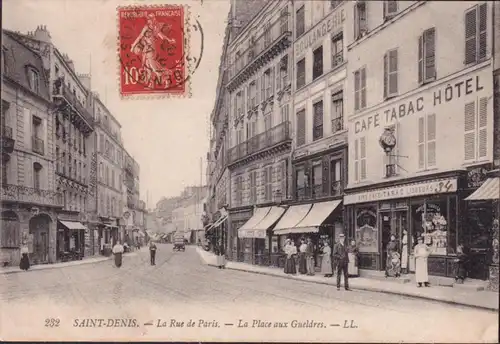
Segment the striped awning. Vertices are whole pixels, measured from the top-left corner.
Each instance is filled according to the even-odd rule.
[[[464,200],[469,201],[495,200],[500,199],[500,177],[496,177],[494,178],[490,178],[485,181],[480,187]]]
[[[304,204],[300,205],[290,206],[280,220],[276,225],[273,231],[275,235],[280,235],[292,233],[297,233],[297,230],[301,231],[295,228],[306,216],[309,212],[313,204]],[[315,231],[318,231],[317,227]]]
[[[73,230],[86,230],[86,228],[82,223],[75,221],[59,221],[62,225],[68,229]]]

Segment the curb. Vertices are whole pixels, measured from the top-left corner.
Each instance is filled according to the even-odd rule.
[[[395,290],[389,290],[381,288],[365,286],[365,287],[354,286],[350,286],[351,289],[359,290],[363,290],[383,293],[402,296],[418,299],[425,299],[448,304],[457,305],[479,309],[491,311],[498,312],[498,307],[492,306],[491,307],[460,302],[452,300],[447,300],[425,295],[421,295],[409,294]],[[303,279],[288,275],[282,275],[274,274],[270,272],[262,271],[256,271],[250,270],[231,267],[226,265],[225,269],[229,270],[240,271],[244,272],[270,276],[286,279],[326,285],[332,286],[332,284],[325,281],[309,280]],[[205,259],[200,255],[200,256],[206,265],[213,267],[218,267],[218,265],[207,263]]]
[[[85,265],[93,263],[99,263],[110,260],[114,257],[111,256],[109,257],[95,258],[93,259],[78,261],[78,264],[70,264],[62,266],[61,263],[48,264],[44,265],[38,265],[43,267],[32,269],[31,267],[28,271],[20,270],[22,269],[4,271],[0,270],[0,275],[4,275],[17,273],[30,272],[47,270],[56,269]],[[123,257],[128,257],[137,255],[137,252],[131,252]]]

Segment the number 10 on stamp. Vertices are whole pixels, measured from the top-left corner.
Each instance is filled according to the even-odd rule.
[[[118,23],[119,27],[118,46],[118,53],[120,77],[120,92],[122,96],[145,95],[185,95],[188,80],[186,71],[185,36],[185,11],[184,6],[170,5],[162,6],[131,6],[118,8]]]

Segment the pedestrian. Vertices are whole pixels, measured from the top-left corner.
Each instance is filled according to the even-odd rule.
[[[385,277],[399,277],[400,273],[400,258],[399,260],[400,255],[397,251],[397,243],[394,235],[391,235],[389,243],[387,245],[386,262],[386,266]]]
[[[20,261],[20,269],[27,271],[30,267],[29,255],[29,250],[27,245],[24,241],[23,243],[20,250],[22,257]]]
[[[123,255],[124,251],[124,247],[121,245],[119,241],[116,241],[116,243],[113,247],[112,252],[114,254],[115,266],[119,268],[122,264]]]
[[[457,248],[457,257],[454,261],[456,265],[455,266],[455,280],[457,284],[463,284],[464,281],[467,275],[467,269],[468,257],[467,250],[463,244],[459,244]]]
[[[406,228],[404,231],[403,229],[403,234],[401,242],[402,245],[401,250],[401,269],[403,274],[408,274],[408,234]]]
[[[348,248],[348,260],[349,258],[348,267],[348,275],[351,276],[357,276],[359,275],[358,262],[359,256],[358,258],[359,252],[359,250],[354,239],[352,239]]]
[[[291,239],[287,239],[285,244],[284,251],[286,255],[286,259],[285,263],[284,272],[286,274],[296,274],[296,268],[295,255],[297,254],[297,250],[296,246],[292,243]]]
[[[347,248],[345,244],[345,238],[344,234],[340,234],[334,247],[333,252],[333,256],[337,263],[337,290],[340,290],[341,273],[344,277],[344,287],[346,291],[349,291],[348,276],[348,253]]]
[[[299,247],[299,273],[302,274],[306,274],[307,272],[307,261],[306,257],[307,245],[303,237],[300,241],[301,243]]]
[[[326,277],[330,277],[333,275],[331,257],[331,253],[332,251],[330,246],[329,245],[328,240],[325,240],[323,250],[322,248],[322,252],[321,273]]]
[[[312,276],[315,274],[314,253],[314,246],[310,237],[307,238],[306,255],[306,260],[307,266],[306,264],[307,271],[307,275]]]
[[[150,241],[149,249],[150,251],[150,259],[151,265],[156,265],[155,262],[155,257],[157,248],[155,243],[152,241]]]
[[[429,287],[428,268],[428,257],[433,250],[427,246],[424,242],[424,238],[420,235],[417,240],[418,240],[418,244],[414,247],[415,265],[415,276],[416,282],[418,287],[422,287],[422,282],[427,287]]]

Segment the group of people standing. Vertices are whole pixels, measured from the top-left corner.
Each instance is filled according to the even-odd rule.
[[[322,249],[321,272],[325,277],[332,277],[336,271],[337,277],[337,289],[340,289],[341,276],[344,275],[344,289],[349,290],[348,280],[349,276],[358,276],[358,250],[354,239],[348,246],[345,242],[345,238],[344,234],[340,234],[332,250],[329,244],[328,240],[324,240],[324,245]],[[311,238],[301,238],[298,248],[292,240],[288,237],[284,249],[286,256],[284,271],[287,274],[297,274],[297,259],[298,261],[298,273],[311,276],[315,274],[314,253],[314,247]]]
[[[115,266],[119,268],[122,266],[123,256],[125,249],[124,245],[128,245],[125,243],[123,246],[118,240],[115,245],[113,247],[112,252],[114,256],[114,260]],[[150,261],[151,265],[156,265],[155,262],[156,252],[157,248],[156,244],[152,241],[150,241],[149,245],[150,257]]]

